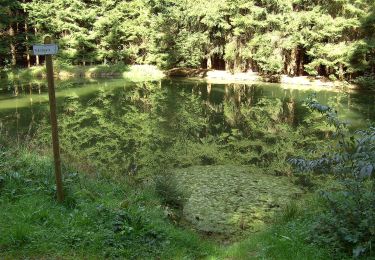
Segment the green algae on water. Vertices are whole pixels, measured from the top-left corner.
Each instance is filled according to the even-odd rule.
[[[183,216],[199,230],[204,232],[208,232],[228,234],[234,233],[244,230],[256,231],[260,229],[269,221],[273,214],[294,197],[303,191],[295,186],[288,177],[278,177],[261,173],[259,169],[254,167],[250,167],[226,165],[227,166],[196,166],[188,168],[175,170],[173,177],[175,178],[179,189],[185,198],[185,202],[183,208]]]

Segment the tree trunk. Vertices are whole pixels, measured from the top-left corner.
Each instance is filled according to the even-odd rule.
[[[302,49],[299,47],[297,47],[296,52],[296,75],[298,76],[302,76],[304,72],[304,56],[303,49]]]
[[[296,76],[298,73],[298,64],[297,55],[298,51],[297,48],[293,48],[292,50],[288,51],[286,62],[287,62],[286,69],[286,74],[290,76]]]
[[[339,78],[342,82],[344,79],[344,70],[343,65],[341,62],[339,65]]]
[[[230,64],[228,60],[225,60],[225,71],[230,71]]]
[[[236,41],[237,51],[235,54],[235,58],[234,61],[233,70],[235,73],[238,72],[242,72],[242,68],[241,51],[241,43],[239,39],[237,37]]]
[[[16,47],[14,41],[15,32],[12,26],[10,26],[9,30],[10,42],[11,58],[11,62],[12,66],[16,66],[17,61],[16,58]]]
[[[29,68],[31,67],[30,56],[29,49],[29,45],[28,28],[27,22],[26,20],[24,26],[25,32],[26,48],[26,53],[27,67]]]
[[[210,54],[207,58],[207,69],[212,69],[212,57]]]
[[[241,72],[241,59],[238,52],[237,54],[236,52],[235,57],[233,63],[233,73]]]
[[[37,66],[40,65],[39,55],[36,55],[36,64]],[[34,35],[37,36],[38,30],[37,32],[37,28],[34,28]]]
[[[258,72],[258,69],[257,64],[252,58],[251,61],[251,66],[250,64],[252,72]]]
[[[14,87],[14,95],[17,96],[19,95],[19,91],[17,83]]]

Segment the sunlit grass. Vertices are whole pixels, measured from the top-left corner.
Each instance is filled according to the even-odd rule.
[[[1,179],[0,202],[1,206],[0,217],[0,258],[50,257],[85,258],[91,255],[99,258],[120,256],[130,258],[138,258],[161,257],[168,259],[176,255],[192,256],[192,258],[203,257],[215,247],[212,243],[203,241],[193,232],[180,229],[171,224],[164,214],[158,199],[152,191],[143,191],[131,188],[128,184],[102,178],[94,178],[78,175],[65,167],[65,202],[61,205],[54,200],[54,184],[52,163],[49,158],[36,156],[26,151],[20,151],[2,151],[0,175]]]
[[[54,65],[54,73],[56,78],[64,79],[75,78],[108,78],[112,77],[119,78],[123,78],[135,82],[149,80],[160,80],[165,76],[163,72],[156,67],[151,65],[131,65],[119,64],[103,65],[81,66],[77,66],[60,64],[57,60]],[[37,78],[46,78],[46,67],[41,65],[23,69],[14,69],[4,72],[5,78],[11,81],[18,80],[29,80]]]

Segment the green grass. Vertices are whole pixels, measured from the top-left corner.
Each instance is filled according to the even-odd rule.
[[[315,246],[307,245],[304,241],[304,230],[306,227],[303,222],[292,223],[288,225],[281,225],[269,230],[263,232],[247,239],[230,247],[225,254],[229,259],[281,259],[285,260],[296,259],[309,259],[313,260],[318,259],[330,259],[330,257],[326,250],[318,250]]]
[[[0,202],[1,207],[0,218],[0,258],[46,257],[46,256],[74,258],[100,257],[116,257],[139,258],[160,257],[167,259],[173,256],[181,255],[201,258],[214,250],[213,243],[202,241],[196,233],[180,229],[171,224],[165,215],[158,200],[151,189],[139,190],[132,188],[127,184],[97,177],[83,176],[64,169],[68,174],[65,179],[66,195],[64,204],[60,205],[53,199],[55,195],[52,163],[49,158],[36,156],[26,151],[2,151]]]
[[[227,246],[200,236],[194,231],[174,225],[165,214],[165,209],[151,186],[134,186],[124,181],[77,173],[69,167],[64,166],[66,194],[65,202],[59,205],[55,200],[55,193],[52,162],[50,158],[38,155],[25,149],[5,149],[0,147],[0,258],[11,259],[40,258],[87,259],[113,258],[117,257],[131,259],[328,259],[327,252],[316,247],[306,244],[305,240],[309,219],[300,206],[291,205],[285,209],[277,222],[262,232],[249,234],[240,242]]]
[[[317,211],[320,211],[320,202],[314,194],[298,202],[293,201],[278,214],[276,215],[274,224],[267,229],[253,236],[250,236],[242,241],[234,244],[228,248],[225,255],[231,259],[278,259],[282,260],[299,259],[332,259],[327,248],[319,248],[306,242],[309,235],[310,226]]]
[[[62,79],[75,78],[102,78],[111,77],[122,78],[137,82],[147,80],[159,80],[164,77],[164,73],[154,66],[148,65],[129,65],[121,64],[105,65],[83,66],[78,66],[62,64],[57,61],[54,64],[54,69],[55,77]],[[0,74],[0,78],[5,78],[9,80],[31,80],[37,78],[46,78],[46,70],[45,66],[34,66],[29,68],[12,69],[5,71]]]

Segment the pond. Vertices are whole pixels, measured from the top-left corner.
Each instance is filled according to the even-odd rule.
[[[334,130],[318,113],[311,113],[302,102],[315,91],[290,89],[274,84],[210,84],[203,81],[182,79],[165,79],[161,81],[134,83],[118,79],[63,81],[57,83],[57,93],[61,146],[64,162],[77,162],[87,170],[106,176],[126,175],[142,181],[171,172],[176,176],[182,176],[173,184],[180,188],[185,198],[184,216],[199,229],[208,232],[228,233],[246,227],[254,229],[272,209],[281,207],[281,194],[286,194],[284,202],[302,192],[297,186],[289,187],[291,181],[286,181],[291,174],[291,169],[286,160],[292,157],[304,156],[325,144]],[[17,143],[30,142],[36,147],[48,147],[50,136],[47,89],[43,82],[36,81],[23,84],[0,82],[0,135]],[[341,118],[349,122],[351,131],[368,125],[375,120],[375,95],[371,93],[344,93],[329,91],[318,91],[315,98],[321,103],[335,108]],[[213,195],[215,201],[206,201]],[[212,205],[203,208],[197,205]],[[258,205],[259,210],[254,210],[254,205]],[[253,216],[250,221],[244,216]]]

